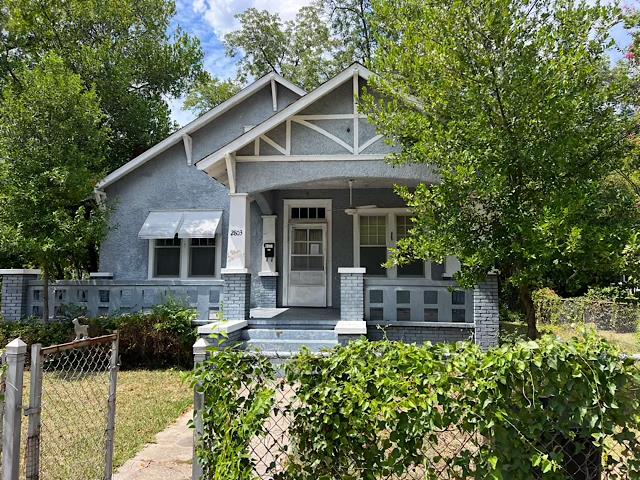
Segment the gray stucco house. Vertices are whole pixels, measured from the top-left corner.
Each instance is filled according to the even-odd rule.
[[[112,209],[112,227],[102,246],[99,271],[83,282],[58,281],[51,296],[53,311],[66,303],[82,304],[92,315],[146,309],[173,294],[198,309],[201,334],[223,329],[251,347],[277,352],[297,349],[302,343],[317,349],[360,335],[409,341],[453,341],[471,338],[486,347],[496,344],[498,330],[497,279],[492,276],[472,290],[459,289],[452,277],[459,265],[454,257],[441,264],[427,261],[390,269],[382,268],[389,248],[410,229],[410,213],[393,189],[396,184],[412,186],[439,181],[431,169],[423,165],[392,166],[384,161],[391,149],[358,109],[357,96],[372,74],[365,67],[355,64],[308,94],[275,73],[262,77],[231,98],[107,176],[97,186],[96,195]],[[43,297],[36,271],[3,270],[3,312],[5,318],[39,313]]]

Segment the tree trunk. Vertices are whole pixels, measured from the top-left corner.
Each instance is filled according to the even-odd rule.
[[[525,312],[527,325],[527,336],[534,341],[539,335],[537,328],[535,310],[531,291],[528,285],[519,285],[519,300]]]
[[[43,293],[43,309],[42,311],[43,323],[47,323],[49,318],[49,276],[48,269],[44,268],[43,271],[43,280],[44,284]]]

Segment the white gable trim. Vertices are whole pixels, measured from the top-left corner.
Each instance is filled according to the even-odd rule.
[[[151,148],[108,175],[97,184],[97,189],[102,189],[122,178],[140,166],[184,139],[184,137],[196,131],[232,108],[238,105],[255,93],[265,87],[271,85],[272,93],[276,82],[303,97],[307,92],[276,73],[269,73],[243,89],[237,94],[191,122]],[[188,143],[185,142],[185,149]]]
[[[374,74],[362,65],[357,64],[348,68],[284,109],[221,148],[195,163],[200,170],[208,170],[216,164],[224,160],[225,154],[236,151],[268,132],[347,81],[357,76],[364,78],[366,81]],[[351,113],[350,118],[355,116]]]

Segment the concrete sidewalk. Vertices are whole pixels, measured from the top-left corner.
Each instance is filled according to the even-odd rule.
[[[191,480],[191,475],[193,448],[193,430],[187,427],[187,422],[192,416],[192,410],[183,415],[173,424],[157,435],[155,443],[148,444],[133,458],[125,463],[114,475],[113,480]]]

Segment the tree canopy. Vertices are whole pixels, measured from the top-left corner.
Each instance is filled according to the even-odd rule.
[[[227,56],[237,59],[237,71],[234,79],[224,81],[218,78],[204,77],[194,85],[183,106],[200,114],[224,101],[237,91],[229,86],[242,85],[251,79],[258,78],[273,71],[307,90],[312,90],[354,62],[369,63],[375,44],[370,26],[371,5],[370,0],[318,0],[310,5],[301,8],[293,21],[284,22],[277,13],[251,8],[237,15],[240,27],[225,36],[224,41]]]
[[[170,33],[170,23],[176,12],[174,2],[170,0],[122,0],[114,3],[97,0],[5,0],[0,11],[0,83],[17,81],[15,70],[22,65],[32,66],[52,52],[59,56],[69,70],[81,78],[87,88],[94,87],[108,126],[112,134],[107,144],[108,150],[106,157],[110,170],[115,169],[168,135],[173,128],[165,99],[166,95],[178,96],[188,89],[201,70],[202,53],[198,40],[182,32],[179,28]]]
[[[108,140],[108,131],[95,89],[87,90],[82,79],[67,68],[63,59],[53,53],[41,59],[33,68],[22,67],[14,72],[18,81],[5,87],[0,105],[0,242],[5,250],[18,252],[26,261],[43,269],[46,278],[54,272],[79,266],[91,245],[99,241],[105,229],[103,210],[86,208],[87,202],[91,199],[95,183],[105,171],[105,145]]]
[[[496,268],[517,290],[528,319],[530,337],[537,335],[530,291],[540,284],[556,281],[575,289],[599,276],[618,274],[623,250],[638,223],[638,210],[630,190],[618,188],[612,176],[629,153],[639,125],[630,75],[612,65],[609,54],[614,45],[611,29],[628,19],[618,6],[569,0],[477,0],[445,2],[430,0],[374,0],[374,29],[377,46],[372,67],[380,76],[372,82],[383,100],[366,102],[374,125],[402,150],[390,159],[397,163],[419,162],[434,165],[442,182],[401,191],[416,217],[411,237],[400,242],[395,260],[401,262],[414,258],[440,259],[455,254],[463,265],[457,279],[469,286]]]

